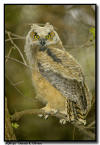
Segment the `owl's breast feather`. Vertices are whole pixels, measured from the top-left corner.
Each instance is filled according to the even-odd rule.
[[[43,52],[48,49],[46,48],[48,47],[43,46],[39,48],[40,53],[42,51]]]

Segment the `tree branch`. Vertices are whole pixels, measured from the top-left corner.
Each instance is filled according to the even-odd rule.
[[[21,119],[24,115],[39,115],[40,114],[45,115],[49,115],[54,116],[60,119],[65,119],[67,122],[65,115],[62,115],[64,114],[57,112],[55,115],[54,112],[47,113],[45,112],[41,109],[28,109],[30,110],[26,110],[19,112],[17,112],[11,116],[11,121],[17,121]],[[71,124],[81,132],[84,133],[84,134],[92,139],[95,139],[95,134],[88,130],[87,131],[87,127],[86,129],[85,126],[77,124],[73,124],[73,123]]]
[[[25,59],[22,53],[17,45],[15,44],[10,35],[11,33],[8,31],[5,32],[7,33],[11,43],[18,51],[25,65],[27,64]]]

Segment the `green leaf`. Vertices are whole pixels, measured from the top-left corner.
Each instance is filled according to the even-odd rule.
[[[89,31],[90,31],[93,36],[94,40],[95,38],[95,28],[93,27],[91,27]]]
[[[16,129],[19,127],[19,124],[15,123],[12,123],[12,127]]]

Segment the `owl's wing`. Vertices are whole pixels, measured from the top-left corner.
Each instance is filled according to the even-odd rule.
[[[59,90],[61,94],[65,97],[66,97],[73,102],[75,102],[80,109],[84,111],[88,110],[87,109],[87,98],[86,98],[88,94],[85,88],[84,80],[83,78],[83,74],[81,70],[80,66],[73,57],[66,52],[62,50],[56,49],[52,48],[54,49],[48,49],[45,53],[43,52],[40,53],[41,56],[38,57],[37,60],[39,70],[41,74],[47,80],[58,90]]]
[[[65,78],[74,79],[79,80],[77,81],[82,81],[84,77],[80,66],[76,60],[68,53],[65,51],[55,48],[51,49],[50,47],[50,49],[48,48],[46,52],[41,52],[40,55],[42,55],[38,57],[39,63],[40,61],[42,65],[43,65],[45,69],[48,69],[48,67],[59,74],[65,77]]]

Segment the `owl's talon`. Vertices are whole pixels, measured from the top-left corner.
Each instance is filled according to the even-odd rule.
[[[64,124],[62,125],[66,124],[66,120],[65,119],[61,119],[59,120],[60,124]]]
[[[55,114],[59,111],[56,109],[51,109],[51,113],[52,111],[54,115]]]
[[[45,120],[48,119],[49,115],[45,115],[44,118]]]
[[[41,117],[39,118],[43,117],[43,114],[38,114],[38,117]]]
[[[47,119],[49,115],[38,114],[38,117],[42,118],[42,117],[46,120]]]

